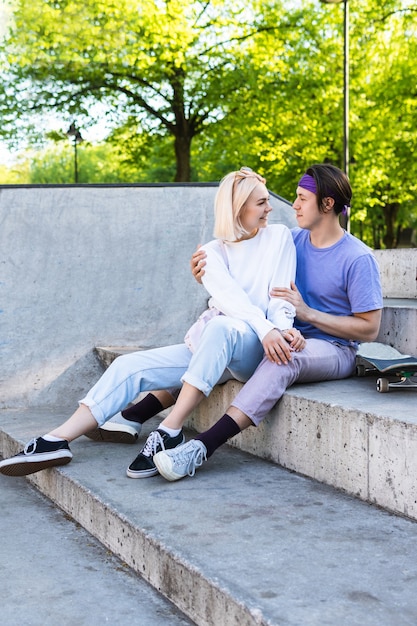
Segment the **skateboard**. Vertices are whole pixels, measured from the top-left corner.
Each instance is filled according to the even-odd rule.
[[[417,357],[404,355],[394,348],[384,344],[370,343],[361,345],[356,356],[356,374],[361,377],[368,374],[377,373],[384,374],[390,378],[384,377],[378,378],[376,382],[376,388],[379,393],[387,393],[392,388],[417,388]]]

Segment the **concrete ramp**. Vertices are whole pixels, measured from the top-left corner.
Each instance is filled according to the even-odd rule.
[[[96,381],[101,369],[91,350],[97,345],[137,345],[145,347],[181,342],[187,329],[207,303],[207,292],[192,279],[188,260],[198,244],[213,238],[213,206],[217,184],[187,185],[99,186],[4,186],[0,188],[1,257],[0,278],[0,366],[1,406],[51,405],[65,401],[72,405]],[[273,195],[271,222],[281,222],[293,227],[295,223],[291,204]]]

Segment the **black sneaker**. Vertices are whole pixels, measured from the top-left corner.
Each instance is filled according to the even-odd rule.
[[[159,429],[150,433],[142,450],[128,468],[126,473],[129,478],[147,478],[158,474],[158,471],[153,461],[153,456],[159,451],[167,449],[171,449],[185,442],[185,438],[182,431],[177,436],[172,437],[165,431]]]
[[[23,451],[12,457],[4,460],[0,462],[0,473],[11,476],[25,476],[53,466],[65,465],[70,462],[73,456],[70,450],[68,442],[65,440],[54,442],[47,441],[41,437],[33,439],[27,443]]]

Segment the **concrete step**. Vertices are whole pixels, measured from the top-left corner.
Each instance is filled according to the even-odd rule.
[[[412,249],[399,249],[375,250],[374,252],[380,268],[381,280],[383,292],[384,296],[388,298],[407,298],[417,300],[417,248]]]
[[[362,378],[355,377],[345,380],[295,385],[287,391],[282,399],[259,427],[248,429],[231,440],[231,444],[244,451],[343,490],[352,495],[396,513],[417,519],[417,405],[417,389],[397,389],[381,395],[376,389],[376,376],[372,375]],[[211,395],[200,404],[188,421],[188,426],[198,432],[206,430],[225,412],[242,385],[235,380],[215,388]],[[96,352],[106,365],[122,352],[121,348],[99,347]],[[123,351],[136,349],[133,345]]]
[[[417,623],[417,598],[415,592],[417,573],[417,525],[411,520],[390,514],[330,487],[225,445],[191,478],[170,484],[159,476],[145,480],[130,480],[124,470],[138,452],[139,446],[96,443],[83,437],[72,443],[74,460],[64,468],[47,470],[32,476],[29,481],[99,540],[107,548],[170,600],[199,626],[379,626],[408,626]],[[49,408],[23,411],[1,410],[0,452],[5,456],[15,453],[33,435],[47,431],[70,412],[68,408]],[[112,595],[116,607],[119,600],[111,585],[101,591],[107,597]],[[160,421],[155,417],[145,428],[144,437]],[[6,477],[13,485],[27,479]],[[100,602],[100,594],[94,596],[94,605]],[[62,549],[62,556],[66,556],[67,543]]]
[[[389,344],[404,353],[417,356],[417,249],[392,249],[388,250],[375,250],[375,255],[380,268],[383,293],[385,298],[381,329],[377,341]]]
[[[2,583],[0,589],[0,617],[2,626],[98,626],[104,624],[127,626],[134,624],[146,626],[190,626],[194,623],[144,580],[135,575],[131,569],[82,528],[54,505],[25,480],[13,480],[0,474],[0,519]]]
[[[407,298],[385,298],[380,332],[377,339],[378,342],[386,343],[397,348],[401,353],[417,356],[417,299]]]

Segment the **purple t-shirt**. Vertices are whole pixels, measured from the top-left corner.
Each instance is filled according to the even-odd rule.
[[[307,229],[293,228],[292,233],[297,253],[296,285],[307,305],[320,311],[334,315],[347,316],[382,308],[383,302],[379,268],[371,249],[358,239],[346,232],[340,240],[328,248],[315,248],[310,241],[310,233]],[[308,323],[295,319],[295,325],[306,338],[317,338],[340,343],[344,345],[356,345],[356,343],[328,334]]]

